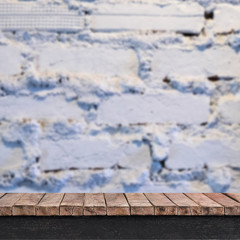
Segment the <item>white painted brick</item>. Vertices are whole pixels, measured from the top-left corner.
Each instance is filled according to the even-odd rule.
[[[101,46],[97,47],[72,47],[68,48],[63,46],[50,45],[50,46],[40,49],[39,56],[39,61],[38,63],[40,72],[62,72],[81,73],[85,73],[107,75],[113,76],[116,75],[123,75],[128,76],[137,75],[138,69],[138,60],[135,52],[132,50],[117,49],[117,50],[112,49]]]
[[[225,47],[215,47],[202,51],[195,50],[177,49],[173,48],[169,49],[162,49],[158,51],[154,54],[152,66],[153,76],[155,78],[162,79],[168,75],[189,76],[210,76],[217,75],[220,77],[226,77],[230,76],[237,77],[240,75],[240,54],[237,54],[234,50],[227,46]]]
[[[42,152],[41,159],[41,170],[51,170],[60,169],[77,168],[81,169],[92,168],[109,168],[117,164],[125,168],[134,168],[137,166],[150,166],[151,162],[149,147],[146,145],[137,146],[136,144],[130,143],[126,143],[118,142],[108,139],[92,138],[88,138],[84,139],[63,139],[58,141],[54,141],[46,139],[43,139],[40,144]]]
[[[0,29],[7,30],[28,30],[32,29],[49,30],[60,31],[58,30],[70,31],[82,29],[84,26],[84,18],[78,15],[78,11],[70,11],[66,5],[47,5],[39,4],[36,2],[23,2],[19,3],[15,2],[16,3],[0,3]]]
[[[21,167],[23,154],[22,153],[22,149],[18,146],[19,147],[14,147],[14,145],[10,143],[11,144],[4,144],[1,140],[0,143],[0,171],[3,170],[9,170],[17,167]]]
[[[13,46],[7,46],[3,45],[1,46],[0,47],[0,75],[10,75],[19,74],[21,70],[21,64],[22,58],[21,60],[21,55],[20,50]]]
[[[240,7],[239,5],[235,6],[230,4],[218,4],[214,12],[214,23],[213,28],[215,33],[227,33],[233,30],[235,31],[239,31],[240,29]]]
[[[170,147],[169,156],[166,162],[166,167],[172,169],[186,169],[190,168],[203,167],[205,164],[210,167],[218,167],[228,165],[235,167],[240,167],[240,163],[239,159],[240,155],[240,140],[235,143],[231,143],[231,139],[207,139],[197,140],[188,138],[188,141],[175,141]]]
[[[218,109],[220,116],[222,121],[226,123],[240,123],[240,95],[235,95],[237,96],[231,95],[226,95],[221,98],[219,102]]]
[[[132,4],[114,4],[116,5],[99,4],[97,10],[91,18],[91,28],[96,31],[113,31],[136,30],[155,30],[172,31],[194,33],[200,33],[200,32],[204,25],[204,19],[203,15],[204,11],[202,7],[196,3],[191,3],[185,4],[179,3],[176,3],[163,6],[154,5]]]
[[[167,92],[162,92],[157,95],[130,95],[114,96],[103,102],[101,104],[98,111],[98,117],[97,122],[103,124],[122,124],[145,123],[186,123],[197,124],[208,121],[209,109],[209,98],[205,96],[198,96],[190,94],[183,94],[173,91],[165,91]]]
[[[51,96],[45,99],[39,100],[35,99],[31,97],[24,97],[6,96],[0,98],[0,119],[26,118],[45,119],[67,119],[69,118],[78,119],[82,118],[82,110],[78,106],[76,101],[69,102],[65,101],[64,97],[60,96]]]

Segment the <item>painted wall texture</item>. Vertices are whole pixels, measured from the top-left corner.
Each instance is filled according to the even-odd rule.
[[[162,1],[156,0],[41,0],[32,1],[8,0],[1,0],[0,5],[0,185],[0,191],[94,192],[239,192],[240,187],[240,0],[231,0]]]

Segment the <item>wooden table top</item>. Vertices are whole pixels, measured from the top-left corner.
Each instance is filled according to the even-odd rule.
[[[98,215],[119,216],[142,215],[199,215],[203,216],[210,215],[240,215],[240,193],[155,193],[0,193],[0,216],[74,216],[94,216]]]

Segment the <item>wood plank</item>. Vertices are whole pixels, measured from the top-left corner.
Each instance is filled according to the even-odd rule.
[[[15,203],[20,199],[23,194],[21,193],[9,193],[5,195],[0,199],[0,216],[11,216],[12,214],[12,208]]]
[[[201,215],[201,207],[196,203],[182,193],[164,193],[166,196],[178,206],[178,215]]]
[[[145,196],[144,194],[140,193],[126,193],[125,195],[127,199],[130,206],[130,209],[131,215],[154,215],[154,208],[152,205]]]
[[[177,215],[177,208],[176,204],[175,204],[167,198],[164,194],[160,193],[145,193],[145,195],[152,204],[154,206],[155,210],[155,215]]]
[[[5,194],[6,193],[0,193],[0,198],[2,198]]]
[[[85,194],[84,209],[84,215],[88,216],[91,215],[106,215],[106,205],[103,193],[87,193]]]
[[[194,201],[199,205],[202,207],[202,215],[224,215],[224,210],[223,206],[222,206],[216,202],[209,198],[205,195],[201,193],[186,193],[185,195],[192,199]]]
[[[83,215],[83,209],[84,197],[84,193],[66,193],[60,206],[60,215],[65,216],[79,216]]]
[[[60,204],[63,198],[64,194],[62,193],[47,193],[42,199],[40,202],[36,207],[36,215],[39,216],[50,216],[59,215],[59,210]]]
[[[226,195],[230,197],[231,198],[232,198],[238,202],[240,202],[240,193],[226,193]]]
[[[116,215],[130,215],[130,207],[123,193],[106,193],[104,194],[105,196],[107,208],[107,215],[111,216]]]
[[[225,195],[221,193],[205,193],[206,196],[217,202],[223,206],[224,206],[225,214],[226,215],[240,215],[240,203],[237,202]]]
[[[44,194],[42,193],[25,193],[14,205],[12,209],[12,215],[19,216],[28,215],[32,216],[35,215],[35,210],[36,206],[40,201],[43,198]]]

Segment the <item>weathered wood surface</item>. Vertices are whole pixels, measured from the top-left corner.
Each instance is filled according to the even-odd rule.
[[[42,193],[25,193],[14,205],[12,209],[12,215],[20,216],[22,215],[26,215],[31,216],[35,215],[35,210],[36,206],[40,201],[43,198],[44,194]]]
[[[238,202],[240,202],[240,193],[226,193],[227,196],[237,201]]]
[[[197,203],[193,201],[185,195],[182,193],[166,193],[165,195],[178,206],[178,215],[201,215],[201,208]]]
[[[75,216],[94,216],[98,215],[117,216],[144,215],[187,215],[185,216],[194,215],[204,216],[211,215],[216,215],[220,216],[225,215],[240,215],[240,193],[227,193],[225,194],[219,193],[137,193],[65,193],[12,193],[0,193],[0,216]]]
[[[177,205],[175,204],[170,200],[162,193],[146,193],[145,195],[152,204],[154,206],[155,210],[155,215],[177,215]]]
[[[18,201],[23,194],[21,193],[11,193],[4,195],[0,200],[0,216],[11,216],[12,214],[12,208],[14,204]]]
[[[201,206],[202,210],[202,215],[224,215],[224,210],[223,206],[214,201],[206,196],[207,195],[196,193],[186,193],[185,195],[192,199],[195,202],[200,206]]]
[[[116,216],[121,215],[130,215],[130,210],[129,205],[123,193],[106,193],[104,194],[105,196],[107,208],[107,215],[111,216],[116,215]]]
[[[126,193],[126,195],[128,202],[130,206],[131,215],[154,215],[154,208],[147,198],[145,196],[143,193]]]
[[[62,193],[47,193],[42,199],[38,205],[36,207],[36,215],[39,216],[52,216],[59,215],[59,210],[60,204],[63,198],[64,194]]]
[[[240,203],[236,201],[221,193],[205,193],[206,196],[210,198],[216,202],[217,202],[223,206],[224,206],[225,214],[226,215],[240,215]]]
[[[0,198],[2,198],[5,194],[6,193],[0,193]]]
[[[87,193],[85,194],[84,211],[84,215],[88,216],[91,215],[106,215],[106,205],[103,193]]]
[[[60,208],[60,215],[65,216],[79,216],[83,215],[84,194],[85,193],[66,193],[61,203]]]

